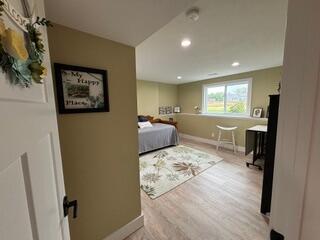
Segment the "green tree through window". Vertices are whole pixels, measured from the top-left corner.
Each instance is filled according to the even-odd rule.
[[[220,113],[243,114],[247,114],[250,112],[248,108],[250,99],[251,80],[243,80],[241,81],[236,81],[228,82],[224,84],[222,83],[209,85],[204,87],[204,104],[203,108],[206,113]]]

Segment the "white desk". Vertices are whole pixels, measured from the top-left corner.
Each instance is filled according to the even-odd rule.
[[[247,129],[249,131],[265,132],[267,132],[267,125],[256,125],[252,127]]]
[[[256,160],[264,158],[265,151],[265,142],[266,142],[265,138],[267,131],[267,125],[257,125],[250,128],[246,129],[246,137],[245,150],[245,154],[247,155],[253,151],[253,161],[252,163],[246,162],[248,168],[251,165],[255,166],[262,170],[261,166],[255,164]]]

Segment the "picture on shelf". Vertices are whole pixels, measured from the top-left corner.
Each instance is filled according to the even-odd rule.
[[[172,112],[172,106],[167,106],[166,109],[166,114],[172,114],[173,110]]]
[[[166,108],[162,106],[163,107],[159,107],[159,115],[165,115],[166,113]]]
[[[253,108],[253,110],[252,117],[257,118],[261,118],[262,116],[263,108],[257,107],[259,108]]]
[[[175,106],[173,112],[176,113],[180,113],[181,111],[181,110],[180,106]]]
[[[162,106],[160,107],[159,108],[159,115],[164,115],[168,114],[169,115],[173,113],[173,107],[171,106]]]

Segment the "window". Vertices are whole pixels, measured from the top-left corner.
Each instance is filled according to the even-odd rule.
[[[245,115],[250,115],[251,93],[251,79],[246,79],[242,80],[236,80],[234,81],[217,83],[203,86],[203,113],[210,114],[222,114]]]

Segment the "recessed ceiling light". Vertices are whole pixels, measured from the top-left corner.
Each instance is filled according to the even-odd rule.
[[[185,48],[190,46],[191,45],[191,41],[188,39],[183,39],[181,42],[181,46]]]
[[[182,76],[177,76],[177,79],[180,79],[178,80],[182,79]]]
[[[240,65],[240,63],[238,62],[233,62],[232,65],[234,67],[236,67]]]

